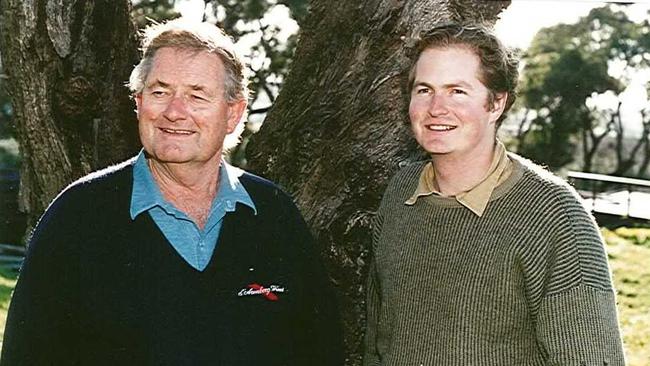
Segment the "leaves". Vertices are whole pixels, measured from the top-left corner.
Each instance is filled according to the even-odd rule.
[[[529,131],[519,133],[518,150],[533,159],[544,163],[554,170],[573,162],[576,141],[582,144],[583,169],[589,171],[603,136],[593,131],[605,129],[608,133],[614,122],[620,122],[620,105],[613,109],[587,102],[590,98],[607,93],[618,98],[630,82],[635,70],[650,66],[649,29],[647,20],[641,24],[630,21],[624,12],[612,5],[594,9],[586,16],[581,18],[574,24],[560,24],[539,30],[523,57],[524,64],[520,92],[519,108],[538,112],[528,121]],[[623,150],[620,146],[617,150],[619,168],[631,165],[619,154]],[[624,134],[621,127],[617,133]]]

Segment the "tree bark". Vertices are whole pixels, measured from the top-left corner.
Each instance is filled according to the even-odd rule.
[[[369,257],[371,223],[388,180],[401,164],[424,157],[411,135],[408,127],[407,96],[403,89],[408,52],[413,49],[415,36],[437,23],[450,20],[494,22],[499,14],[510,2],[424,0],[412,1],[374,0],[362,2],[339,0],[312,0],[309,15],[301,25],[300,39],[290,73],[260,132],[253,137],[247,152],[250,169],[279,183],[293,195],[316,236],[330,274],[336,284],[344,318],[347,364],[360,364],[365,309],[364,287]]]
[[[137,60],[137,46],[133,24],[130,18],[130,2],[126,0],[115,1],[61,0],[2,0],[0,4],[0,43],[9,92],[13,104],[18,137],[23,157],[21,171],[20,208],[27,213],[32,225],[59,191],[73,180],[93,170],[121,160],[137,151],[139,145],[133,104],[124,85],[131,69]]]

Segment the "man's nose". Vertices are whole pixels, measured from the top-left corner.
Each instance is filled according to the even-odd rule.
[[[187,104],[183,97],[178,95],[174,95],[171,99],[167,105],[165,110],[163,113],[164,117],[171,121],[175,121],[187,118],[188,110]]]
[[[435,116],[444,115],[448,112],[447,107],[447,102],[444,95],[433,94],[430,99],[428,108],[428,112],[431,116]]]

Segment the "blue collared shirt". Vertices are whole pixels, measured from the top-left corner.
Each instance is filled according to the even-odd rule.
[[[238,202],[248,206],[256,212],[256,208],[250,196],[237,177],[243,174],[242,170],[232,166],[222,160],[220,167],[218,192],[212,203],[208,219],[203,230],[198,227],[194,221],[163,198],[162,194],[154,180],[145,158],[145,153],[141,151],[135,163],[133,173],[133,188],[130,209],[130,214],[132,219],[144,212],[148,213],[172,246],[187,263],[199,271],[203,271],[209,263],[217,243],[224,218],[227,213],[234,211]]]

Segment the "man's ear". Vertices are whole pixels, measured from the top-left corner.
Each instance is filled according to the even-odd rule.
[[[233,132],[242,118],[247,106],[247,102],[245,99],[241,99],[234,102],[229,103],[228,117],[227,124],[227,133],[229,134]]]
[[[139,115],[140,109],[141,109],[142,101],[142,93],[139,92],[139,93],[134,94],[134,98],[136,105],[136,111],[135,109],[136,115],[140,116]]]
[[[492,122],[496,122],[503,113],[507,100],[508,96],[508,92],[502,92],[500,93],[495,93],[493,97],[489,106],[489,111],[491,115],[489,120]]]

